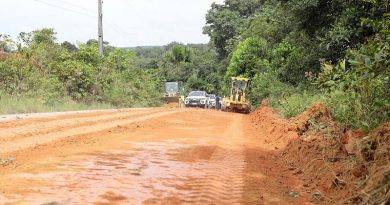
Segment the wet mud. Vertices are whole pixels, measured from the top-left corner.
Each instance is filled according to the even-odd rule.
[[[74,161],[66,161],[56,166],[57,171],[37,174],[22,173],[17,176],[27,181],[36,182],[40,186],[21,187],[19,191],[30,194],[20,195],[9,195],[5,200],[11,203],[22,202],[26,204],[43,204],[47,203],[64,204],[87,204],[91,202],[95,204],[134,204],[167,203],[179,204],[186,203],[211,203],[215,201],[230,203],[239,202],[243,189],[242,171],[244,164],[242,153],[226,150],[222,148],[194,145],[183,145],[168,141],[163,142],[131,144],[132,149],[103,153],[92,153],[82,156],[82,160]],[[193,156],[190,160],[183,160],[182,155]],[[205,152],[209,157],[200,156]],[[231,185],[232,180],[236,182],[235,186]]]

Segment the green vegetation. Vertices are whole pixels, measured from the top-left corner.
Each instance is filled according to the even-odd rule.
[[[252,90],[250,97],[253,105],[258,105],[267,98],[271,106],[278,108],[285,117],[292,117],[306,109],[312,102],[323,101],[331,108],[339,121],[352,128],[371,129],[390,119],[390,80],[389,65],[390,59],[389,0],[356,0],[352,1],[332,0],[281,0],[225,0],[224,4],[213,4],[206,17],[206,25],[203,32],[211,37],[210,45],[184,44],[174,42],[165,46],[126,48],[114,48],[105,41],[105,52],[103,56],[97,55],[97,41],[93,40],[77,45],[68,42],[58,43],[53,29],[42,29],[28,33],[22,32],[15,43],[8,35],[0,35],[0,89],[2,106],[0,112],[16,112],[67,109],[68,105],[72,105],[69,109],[88,106],[111,107],[155,106],[160,104],[160,95],[163,81],[184,81],[187,91],[200,89],[212,93],[223,95],[226,90],[227,79],[232,76],[242,76],[252,78]]]
[[[270,0],[252,0],[248,1],[226,0],[223,5],[213,4],[206,17],[207,23],[203,31],[211,37],[211,44],[215,46],[219,59],[230,62],[224,79],[232,76],[243,76],[252,78],[252,92],[250,98],[254,105],[259,105],[263,99],[268,99],[271,105],[279,109],[287,117],[295,116],[308,107],[314,101],[324,101],[332,108],[337,119],[346,125],[354,128],[371,129],[390,119],[390,83],[389,79],[390,45],[390,27],[389,0],[359,0],[353,1],[331,0],[311,0],[307,1],[293,0],[284,1]]]
[[[0,113],[38,112],[89,109],[156,106],[161,105],[160,97],[163,83],[167,81],[181,81],[185,83],[187,90],[203,89],[211,93],[221,90],[223,77],[225,70],[223,65],[218,61],[216,52],[208,45],[196,44],[183,45],[175,42],[162,47],[114,48],[105,41],[105,51],[103,56],[98,55],[97,41],[93,39],[79,45],[75,45],[69,42],[58,43],[54,29],[45,28],[27,33],[21,32],[16,43],[7,35],[0,35]]]
[[[12,41],[2,41],[2,47],[11,49],[13,45],[17,45],[17,51],[13,53],[2,53],[0,60],[0,91],[1,113],[36,112],[43,111],[124,107],[155,106],[159,104],[160,87],[156,72],[139,68],[134,65],[136,57],[134,52],[106,45],[107,49],[104,56],[99,56],[96,41],[92,41],[76,46],[68,42],[60,44],[56,42],[56,32],[52,29],[43,29],[27,33],[22,32],[19,37],[20,41],[16,43]]]
[[[223,77],[225,74],[227,65],[225,61],[218,61],[217,54],[213,48],[208,45],[198,44],[190,44],[186,45],[174,42],[162,47],[144,47],[128,48],[136,53],[137,56],[136,63],[139,67],[146,69],[154,69],[160,81],[180,81],[185,83],[187,92],[191,90],[204,90],[210,93],[215,93],[222,94],[221,90],[223,86]]]

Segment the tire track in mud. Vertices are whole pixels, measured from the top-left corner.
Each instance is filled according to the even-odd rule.
[[[6,153],[24,149],[47,143],[64,138],[73,136],[89,134],[98,132],[114,128],[120,126],[125,126],[133,123],[147,120],[177,113],[184,112],[179,110],[173,111],[161,111],[151,114],[149,113],[145,116],[133,118],[125,119],[120,119],[114,120],[107,122],[97,122],[96,124],[77,127],[71,127],[65,130],[60,129],[54,132],[49,133],[45,134],[40,134],[10,141],[5,142],[0,145],[0,153]]]
[[[5,142],[11,141],[17,139],[32,137],[36,135],[41,135],[60,131],[69,128],[73,128],[85,126],[90,126],[98,123],[114,121],[115,120],[130,119],[128,118],[134,117],[145,114],[152,114],[158,112],[158,110],[148,110],[146,111],[140,111],[122,112],[109,114],[100,116],[102,115],[87,117],[78,117],[74,118],[53,120],[48,122],[40,122],[33,124],[28,125],[18,128],[6,128],[0,129],[0,145]]]
[[[225,132],[221,142],[221,147],[216,149],[211,158],[204,167],[204,173],[202,177],[189,184],[193,187],[191,193],[184,202],[186,203],[205,204],[242,204],[242,196],[244,192],[244,179],[243,179],[245,164],[244,150],[237,144],[237,140],[243,137],[241,121],[240,119],[235,119],[229,128]]]
[[[194,188],[191,193],[184,202],[189,203],[216,204],[242,204],[242,197],[244,190],[243,170],[245,166],[243,154],[241,151],[232,151],[220,150],[216,152],[209,163],[212,165],[204,167],[206,168],[204,177],[196,180],[193,184],[188,184]]]
[[[45,116],[46,113],[42,113],[40,117],[39,113],[35,114],[31,114],[37,116],[25,119],[14,119],[2,121],[0,121],[0,130],[9,128],[14,129],[19,127],[26,126],[33,124],[42,123],[49,123],[54,121],[79,118],[81,119],[101,116],[105,116],[114,115],[120,113],[129,113],[150,110],[152,109],[138,108],[134,108],[130,109],[107,110],[105,110],[87,112],[89,111],[80,111],[80,113],[69,112],[65,112],[48,116]],[[153,110],[158,110],[157,108],[153,108]]]

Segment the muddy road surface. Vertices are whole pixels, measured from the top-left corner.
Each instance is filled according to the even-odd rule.
[[[0,204],[177,204],[309,204],[304,192],[298,197],[290,194],[302,190],[302,182],[289,171],[284,162],[280,162],[276,159],[277,149],[281,149],[287,144],[271,145],[267,144],[265,133],[251,125],[246,115],[219,112],[200,109],[174,109],[155,108],[100,112],[73,113],[50,116],[36,116],[26,119],[8,119],[0,122],[0,189]]]

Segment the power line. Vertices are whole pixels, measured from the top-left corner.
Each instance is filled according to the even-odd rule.
[[[89,12],[95,14],[96,11],[92,9],[89,9],[73,3],[67,2],[69,1],[61,0],[55,0],[55,1],[64,3],[70,6],[76,7],[81,9],[87,12]]]
[[[89,13],[82,12],[75,10],[64,7],[54,4],[50,3],[40,0],[33,0],[39,3],[44,4],[48,6],[63,10],[75,13],[86,16],[93,17],[95,16],[89,14]]]
[[[75,12],[82,15],[86,15],[91,17],[95,17],[94,16],[95,11],[88,9],[72,3],[67,2],[63,0],[56,0],[54,1],[61,2],[62,2],[69,5],[69,6],[76,7],[80,8],[86,11],[86,12],[80,12],[76,10],[67,8],[53,4],[45,2],[41,0],[35,0],[35,1],[57,8],[68,11],[73,12]],[[117,24],[108,17],[105,17],[105,21],[112,26],[110,26],[110,27],[119,32],[123,33],[127,35],[131,35],[126,30]],[[87,11],[89,13],[86,13]],[[89,14],[92,13],[94,14]]]
[[[59,9],[70,12],[85,16],[92,17],[96,17],[95,13],[96,11],[91,10],[93,9],[88,9],[72,3],[62,0],[54,0],[58,2],[58,3],[63,2],[61,3],[67,5],[67,7],[61,6],[57,4],[49,3],[45,1],[41,0],[33,0],[35,1],[42,4]],[[108,26],[114,30],[124,38],[124,40],[129,38],[132,34],[131,34],[112,20],[109,17],[105,16],[105,21],[108,25]],[[76,7],[79,9],[85,10],[83,11],[79,11],[73,8],[77,8]],[[68,7],[74,7],[72,8],[72,9]]]

